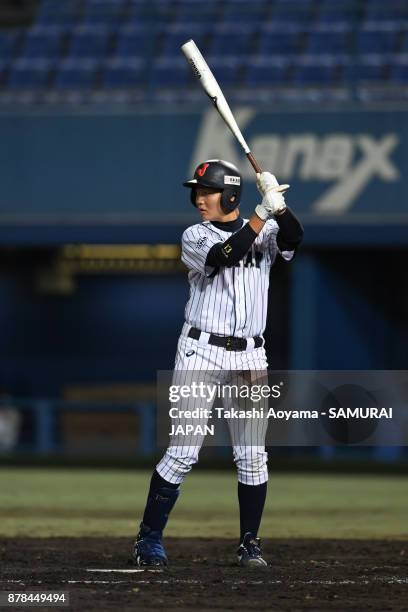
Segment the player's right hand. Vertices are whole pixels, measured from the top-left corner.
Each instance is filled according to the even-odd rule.
[[[265,221],[283,213],[286,209],[286,203],[282,193],[278,192],[270,191],[263,198],[261,204],[255,207],[255,212],[259,218]]]

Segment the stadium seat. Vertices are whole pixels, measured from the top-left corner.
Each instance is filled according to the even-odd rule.
[[[70,28],[78,24],[82,14],[82,5],[81,0],[43,0],[40,4],[38,8],[35,20],[35,24],[50,25],[54,25],[62,27]]]
[[[7,86],[12,89],[44,89],[49,86],[51,70],[55,65],[55,63],[48,60],[40,59],[31,60],[26,58],[24,59],[20,59],[13,63],[10,69]]]
[[[42,27],[28,31],[25,39],[21,53],[21,57],[32,58],[40,58],[57,59],[60,55],[62,50],[64,39],[64,34],[60,27],[52,27],[46,28]]]
[[[315,4],[314,0],[276,0],[272,8],[271,17],[275,22],[298,24],[305,24],[311,21],[314,14]]]
[[[5,31],[0,31],[0,60],[6,60],[13,59],[17,51],[21,41],[22,35],[20,31],[11,31],[13,32]]]
[[[390,69],[390,81],[399,84],[403,84],[408,85],[408,54],[405,53],[393,58],[392,65]]]
[[[107,54],[112,33],[109,29],[104,26],[80,26],[75,31],[70,41],[69,56],[73,58],[103,58]]]
[[[318,29],[310,31],[307,44],[307,52],[312,53],[345,53],[348,51],[350,43],[350,32],[347,26],[327,26],[325,25]]]
[[[151,76],[151,85],[155,88],[160,88],[167,87],[174,88],[186,86],[189,78],[191,78],[191,70],[189,71],[184,58],[175,59],[177,58],[160,57],[155,60],[153,64]]]
[[[54,87],[57,89],[88,89],[94,87],[96,84],[96,80],[99,63],[93,59],[82,59],[68,58],[60,63],[58,72],[55,80]]]
[[[325,23],[329,24],[344,23],[351,24],[357,17],[357,6],[355,2],[353,3],[345,4],[341,3],[340,5],[333,2],[331,2],[321,5],[317,18],[318,23]]]
[[[232,85],[240,86],[241,74],[243,70],[243,64],[241,60],[234,55],[230,56],[224,55],[209,55],[208,60],[211,66],[211,68],[217,81],[221,87]]]
[[[248,0],[225,0],[223,4],[223,9],[221,17],[224,23],[229,24],[258,25],[268,19],[270,12],[270,3],[263,0],[251,0],[249,3]]]
[[[177,22],[177,0],[146,0],[142,6],[139,3],[131,4],[129,12],[125,22],[129,25],[141,25],[139,24],[162,26]]]
[[[403,34],[403,38],[401,47],[401,51],[404,53],[408,53],[408,28],[407,31]]]
[[[119,30],[116,41],[116,47],[114,51],[116,55],[124,57],[134,57],[140,55],[145,55],[148,48],[152,43],[152,35],[146,27],[140,26],[126,26]]]
[[[193,39],[202,51],[207,50],[206,42],[208,35],[211,30],[207,24],[190,24],[176,23],[168,26],[164,31],[162,35],[161,54],[165,56],[178,56],[180,53],[180,49],[181,45],[191,38]]]
[[[384,58],[381,54],[367,54],[359,57],[354,65],[350,67],[353,76],[356,81],[367,83],[381,83],[385,81],[387,64]]]
[[[122,27],[140,27],[144,23],[146,23],[146,16],[148,13],[145,6],[144,2],[139,2],[137,3],[132,3],[125,14],[125,18],[123,22]]]
[[[126,16],[126,12],[127,4],[126,0],[86,0],[82,18],[82,23],[85,25],[103,25],[117,27],[123,22]]]
[[[264,57],[266,56],[256,56],[248,59],[247,67],[244,80],[246,85],[252,87],[267,87],[277,85],[287,84],[288,80],[289,61],[288,57],[284,56]]]
[[[203,24],[207,25],[221,22],[223,4],[218,0],[206,0],[204,3],[203,0],[179,0],[174,9],[174,23],[193,24]]]
[[[379,25],[375,29],[372,27],[363,28],[357,32],[357,42],[356,47],[358,52],[364,54],[378,54],[396,51],[398,40],[398,32],[392,29],[385,28]]]
[[[338,67],[335,60],[332,56],[322,55],[306,55],[297,59],[296,65],[294,69],[293,78],[293,82],[297,85],[313,86],[322,85],[337,85],[340,83]]]
[[[0,88],[2,88],[4,83],[5,83],[8,69],[8,64],[7,62],[0,59]]]
[[[375,21],[379,23],[383,23],[388,21],[392,21],[400,23],[404,20],[408,20],[408,5],[406,0],[371,0],[365,3],[366,8],[364,18],[369,21]]]
[[[247,25],[226,23],[216,24],[213,30],[213,37],[208,49],[210,53],[217,55],[218,54],[223,54],[240,55],[249,53],[252,51],[254,44],[254,28]]]
[[[263,25],[260,30],[259,35],[258,54],[268,56],[272,53],[283,54],[289,54],[296,53],[299,51],[301,44],[303,32],[298,26],[288,25],[287,23],[284,28],[281,24],[275,24],[274,22],[270,22]]]
[[[107,60],[104,66],[102,81],[103,86],[109,88],[117,88],[124,89],[144,86],[146,77],[145,72],[145,60],[138,58],[130,58],[117,57]]]

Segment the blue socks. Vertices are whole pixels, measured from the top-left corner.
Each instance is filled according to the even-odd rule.
[[[240,514],[240,541],[241,543],[246,532],[251,532],[254,537],[256,537],[259,529],[266,499],[267,486],[267,482],[260,485],[248,485],[238,482],[238,495]]]
[[[155,469],[152,476],[146,505],[142,522],[152,530],[161,532],[165,528],[170,513],[175,504],[179,494],[179,485],[168,482],[161,477]]]

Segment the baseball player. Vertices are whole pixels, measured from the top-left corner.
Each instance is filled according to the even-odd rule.
[[[202,163],[195,169],[194,178],[183,184],[191,190],[191,201],[201,214],[201,222],[187,228],[182,235],[182,260],[188,268],[190,296],[185,309],[185,322],[178,342],[173,382],[189,371],[208,372],[210,377],[221,372],[266,373],[267,365],[263,335],[266,323],[269,277],[270,269],[278,255],[290,261],[303,237],[303,228],[294,214],[285,203],[284,194],[290,185],[279,185],[276,177],[267,171],[257,175],[257,186],[263,198],[249,219],[243,219],[239,212],[242,188],[242,176],[234,165],[225,161],[213,159]],[[133,551],[133,559],[137,566],[151,565],[164,566],[168,563],[161,536],[178,497],[180,485],[197,460],[204,436],[172,440],[152,476],[145,510]],[[257,536],[265,503],[268,478],[264,428],[254,444],[242,443],[232,434],[233,454],[238,474],[238,496],[240,515],[240,535],[238,551],[238,563],[242,566],[266,566]]]

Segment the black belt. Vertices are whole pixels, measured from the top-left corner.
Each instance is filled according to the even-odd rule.
[[[234,337],[218,336],[214,334],[209,334],[208,344],[209,344],[224,348],[230,351],[242,351],[246,350],[247,346],[247,339],[243,338]],[[188,337],[189,337],[199,341],[202,331],[194,327],[191,327],[188,333]],[[257,336],[253,338],[254,342],[254,348],[258,348],[263,346],[263,339]]]

